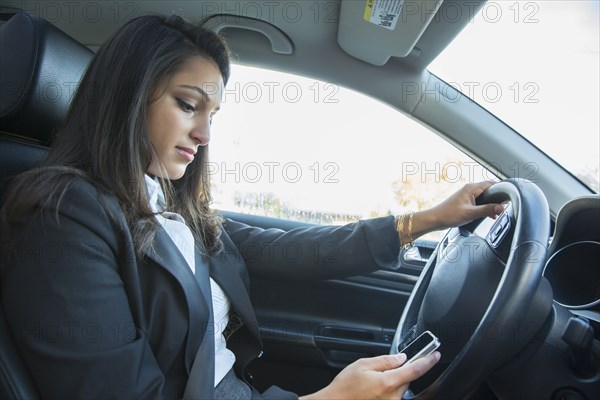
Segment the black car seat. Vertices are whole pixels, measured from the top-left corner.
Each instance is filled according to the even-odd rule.
[[[28,13],[16,10],[7,13],[5,9],[0,16],[0,203],[10,181],[14,176],[35,166],[45,157],[54,132],[61,124],[66,116],[73,93],[94,53],[46,21]],[[9,328],[10,322],[5,319],[0,296],[0,399],[30,399],[39,397],[26,366],[20,356]],[[2,251],[7,250],[1,237]],[[0,260],[7,255],[3,254]]]

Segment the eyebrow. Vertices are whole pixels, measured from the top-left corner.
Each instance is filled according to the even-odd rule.
[[[204,102],[210,102],[211,100],[207,92],[201,88],[196,86],[183,84],[181,84],[177,86],[183,88],[187,89],[192,90],[200,94]],[[220,110],[220,107],[217,107],[216,110]]]
[[[209,99],[209,97],[206,91],[196,86],[181,84],[177,86],[180,87],[196,91],[197,92],[202,96],[204,101],[208,101]]]

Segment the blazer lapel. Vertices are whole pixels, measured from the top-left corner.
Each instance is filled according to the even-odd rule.
[[[209,262],[210,268],[210,275],[219,285],[230,300],[232,306],[258,341],[260,342],[260,334],[258,330],[258,322],[248,294],[248,290],[241,278],[239,271],[245,271],[245,266],[238,254],[231,251],[227,251],[227,241],[223,239],[226,249],[219,254],[212,257]]]
[[[201,286],[191,270],[188,266],[187,262],[167,233],[162,227],[158,227],[154,241],[154,250],[148,252],[147,256],[174,276],[180,284],[183,290],[187,304],[189,313],[188,318],[189,323],[185,362],[186,362],[186,367],[189,372],[199,346],[203,339],[206,332],[206,327],[202,325],[202,321],[208,321],[209,313],[210,286],[208,286],[209,293],[205,293],[206,287]],[[196,251],[196,271],[203,266],[197,261],[202,258]]]

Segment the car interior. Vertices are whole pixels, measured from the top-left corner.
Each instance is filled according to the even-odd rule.
[[[5,2],[0,11],[0,74],[2,93],[0,116],[0,199],[14,177],[42,162],[68,110],[70,99],[95,51],[119,26],[132,17],[152,13],[181,15],[225,36],[238,64],[295,74],[352,89],[385,104],[422,125],[475,160],[496,166],[500,182],[478,199],[479,203],[506,202],[507,210],[496,220],[486,219],[448,230],[440,240],[416,240],[415,249],[402,249],[397,266],[366,275],[320,281],[302,280],[284,281],[251,276],[251,296],[265,346],[264,355],[250,365],[247,379],[261,391],[274,384],[303,395],[327,386],[340,370],[358,358],[397,353],[415,328],[432,330],[441,339],[443,359],[432,371],[414,383],[404,398],[524,399],[595,399],[600,392],[600,195],[500,119],[429,71],[428,67],[486,5],[486,1],[430,0],[396,1],[395,18],[368,23],[365,13],[381,2],[352,0],[292,1],[271,2],[209,1],[127,1],[106,3],[85,1],[68,6],[54,2]],[[0,398],[31,399],[40,397],[12,335],[0,303]],[[287,230],[313,223],[224,209],[222,215],[255,226]],[[452,254],[479,246],[495,254],[494,258],[479,253],[455,263]],[[531,163],[537,166],[534,184],[525,178],[531,176]],[[295,121],[279,121],[283,128]]]

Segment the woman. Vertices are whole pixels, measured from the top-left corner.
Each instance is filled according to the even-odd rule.
[[[241,379],[247,364],[259,355],[262,346],[248,294],[248,270],[255,276],[329,278],[369,272],[365,266],[384,266],[396,261],[400,246],[429,231],[462,224],[483,216],[495,216],[503,210],[500,205],[475,206],[474,199],[491,184],[470,184],[435,208],[400,218],[379,218],[339,227],[311,227],[288,231],[264,230],[221,218],[209,209],[210,195],[206,163],[211,121],[220,108],[221,95],[229,77],[229,54],[225,43],[214,34],[187,23],[178,17],[144,16],[126,23],[98,52],[79,86],[66,122],[42,167],[23,175],[7,195],[2,213],[3,237],[12,239],[2,266],[2,295],[11,332],[43,398],[297,398],[295,394],[273,387],[260,394]],[[429,370],[441,356],[438,352],[404,366],[405,355],[376,357],[357,361],[341,372],[328,387],[305,398],[400,398],[410,382]],[[314,252],[315,243],[335,242],[338,249],[336,262]],[[293,264],[277,251],[294,242],[301,255]]]

